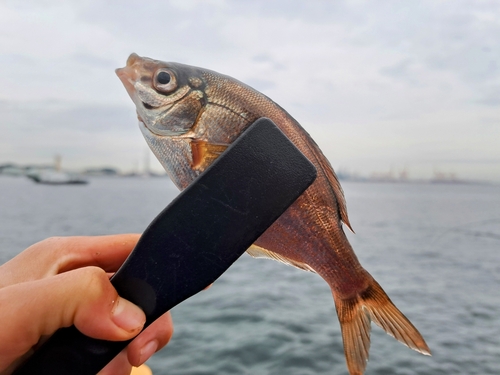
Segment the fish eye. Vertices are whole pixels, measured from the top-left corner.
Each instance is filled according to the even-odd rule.
[[[177,88],[176,79],[172,72],[166,69],[160,69],[155,73],[153,82],[155,89],[161,92],[167,93],[171,92]]]
[[[164,71],[162,71],[158,73],[157,78],[157,82],[163,85],[169,83],[171,79],[170,74]]]

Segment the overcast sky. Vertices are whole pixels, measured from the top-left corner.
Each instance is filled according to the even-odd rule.
[[[63,155],[63,167],[116,166],[125,171],[134,169],[143,160],[147,147],[137,126],[134,106],[114,73],[115,68],[123,66],[130,52],[166,61],[174,61],[209,68],[234,77],[265,93],[290,112],[315,138],[335,168],[366,174],[408,168],[411,177],[429,177],[436,171],[457,173],[459,177],[500,181],[500,1],[342,1],[240,0],[100,1],[0,0],[0,162],[50,163],[56,153]]]

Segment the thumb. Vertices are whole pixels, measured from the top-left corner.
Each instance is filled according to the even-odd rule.
[[[53,334],[59,328],[73,325],[85,335],[95,338],[116,341],[127,340],[137,335],[141,330],[145,322],[145,316],[141,309],[127,300],[120,298],[111,284],[105,271],[97,267],[86,267],[67,272],[51,277],[39,280],[17,284],[0,289],[0,321],[7,323],[0,333],[0,371],[6,368],[13,361],[27,352],[39,341],[40,337]]]

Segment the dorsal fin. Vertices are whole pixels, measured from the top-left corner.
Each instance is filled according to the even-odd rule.
[[[328,179],[332,187],[338,203],[339,207],[340,217],[343,223],[354,233],[354,231],[349,221],[346,204],[344,193],[339,181],[333,169],[328,161],[324,159],[321,164],[322,164],[323,168]],[[325,167],[324,165],[326,161],[327,165]]]
[[[337,177],[328,159],[324,156],[319,147],[312,138],[309,137],[310,141],[309,144],[314,147],[311,148],[316,156],[317,160],[321,167],[332,188],[334,194],[338,203],[339,212],[341,221],[354,233],[348,217],[346,203],[343,190]]]

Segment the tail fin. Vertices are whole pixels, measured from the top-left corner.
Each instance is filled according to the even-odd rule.
[[[372,320],[389,334],[412,349],[426,355],[430,355],[430,351],[422,336],[407,318],[399,311],[376,281],[374,279],[368,288],[357,296],[347,300],[336,299],[335,303],[341,327],[347,365],[350,375],[363,375],[369,356],[370,338],[370,321]]]

